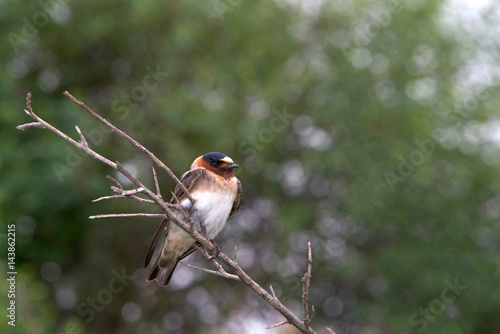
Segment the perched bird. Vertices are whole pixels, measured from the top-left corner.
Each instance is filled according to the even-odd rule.
[[[169,203],[176,204],[176,196],[182,207],[189,213],[189,217],[196,226],[206,233],[208,239],[213,240],[223,228],[226,222],[239,208],[242,196],[242,189],[240,181],[234,175],[233,170],[238,167],[231,158],[220,152],[210,152],[196,158],[187,172],[182,175],[181,181],[195,201],[194,207],[178,184]],[[158,228],[154,236],[145,259],[145,268],[149,266],[152,257],[155,252],[157,242],[161,235],[163,230],[167,230],[164,244],[160,254],[154,263],[147,277],[148,281],[156,280],[160,286],[164,286],[168,284],[179,261],[191,254],[195,249],[194,245],[196,241],[192,236],[174,223],[164,219]],[[176,210],[176,215],[181,219],[185,218],[180,211]]]

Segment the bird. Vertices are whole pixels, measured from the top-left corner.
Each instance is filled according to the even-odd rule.
[[[178,203],[186,210],[182,211],[189,214],[189,219],[204,232],[207,238],[212,241],[222,229],[229,218],[233,216],[239,209],[242,198],[242,189],[241,182],[234,175],[234,169],[239,167],[228,155],[218,152],[210,152],[196,158],[191,165],[189,170],[183,174],[180,181],[195,201],[194,206],[178,184],[175,188],[170,203],[174,204]],[[196,241],[191,235],[176,224],[165,218],[160,224],[150,244],[145,260],[144,267],[148,267],[154,254],[162,232],[166,229],[165,240],[162,248],[147,276],[147,281],[156,280],[160,286],[166,286],[170,281],[178,262],[186,257],[196,250],[195,245]],[[186,218],[178,208],[173,212],[181,219]],[[214,242],[216,257],[220,251]]]

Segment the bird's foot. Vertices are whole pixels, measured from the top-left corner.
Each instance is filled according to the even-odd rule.
[[[212,238],[211,240],[210,240],[213,246],[212,253],[209,258],[211,260],[217,258],[220,254],[221,251],[219,247],[214,241]]]

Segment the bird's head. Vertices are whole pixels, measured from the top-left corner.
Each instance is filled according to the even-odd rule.
[[[191,169],[198,168],[204,168],[224,177],[231,177],[234,175],[233,172],[234,169],[240,167],[234,163],[232,159],[228,156],[222,153],[218,152],[210,152],[201,156],[194,160],[193,164],[191,165]]]

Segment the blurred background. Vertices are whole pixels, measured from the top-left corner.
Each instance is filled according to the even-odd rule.
[[[20,132],[14,127],[32,120],[23,112],[27,91],[32,91],[34,112],[76,139],[75,125],[79,124],[93,149],[110,159],[120,161],[147,185],[153,186],[150,162],[132,146],[113,135],[61,93],[67,90],[150,149],[180,176],[197,156],[210,151],[223,151],[242,167],[235,171],[245,190],[242,206],[215,241],[230,255],[237,244],[240,265],[266,289],[271,283],[284,304],[301,317],[301,278],[306,268],[307,241],[311,241],[314,257],[310,300],[317,310],[312,326],[320,334],[329,326],[337,333],[500,333],[500,263],[499,234],[500,199],[499,38],[499,4],[494,1],[440,1],[410,0],[372,1],[285,0],[267,1],[214,0],[210,1],[81,1],[45,0],[41,1],[0,1],[1,46],[0,51],[0,184],[2,268],[7,268],[6,225],[16,225],[16,328],[12,328],[3,314],[0,332],[41,333],[296,333],[292,326],[264,329],[284,318],[242,284],[179,266],[167,289],[147,282],[143,259],[159,220],[144,218],[89,220],[89,215],[125,212],[158,212],[157,208],[123,199],[94,203],[90,200],[112,194],[107,174],[117,177],[113,170],[79,151],[49,131],[35,128]],[[0,280],[0,304],[6,313],[8,282]],[[160,171],[163,194],[168,194],[174,184]],[[189,257],[188,262],[211,267],[198,253]]]

